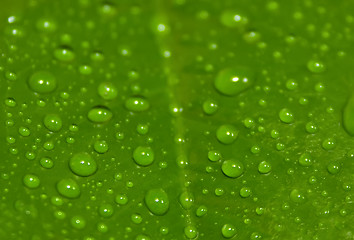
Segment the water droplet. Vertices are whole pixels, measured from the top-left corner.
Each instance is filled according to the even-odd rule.
[[[293,90],[297,89],[298,85],[299,84],[295,81],[291,79],[292,80],[288,80],[286,83],[286,88],[289,90]]]
[[[25,137],[29,136],[31,132],[30,131],[27,127],[19,127],[19,131],[18,129],[20,135],[24,137]]]
[[[120,205],[126,205],[128,202],[128,197],[124,194],[118,194],[115,198],[115,202]]]
[[[46,128],[51,131],[54,132],[55,132],[59,131],[62,127],[62,122],[61,117],[55,114],[47,114],[44,119],[43,122]]]
[[[204,102],[202,106],[204,113],[208,115],[212,115],[215,114],[215,113],[218,109],[218,105],[216,101],[212,99],[209,99],[205,101]]]
[[[242,188],[241,188],[239,193],[241,197],[246,198],[250,196],[252,192],[250,188],[248,187],[244,187]]]
[[[169,199],[167,194],[164,190],[160,188],[161,189],[152,189],[147,192],[145,196],[145,203],[150,212],[156,215],[161,215],[159,216],[166,214],[169,208]]]
[[[215,88],[221,93],[228,96],[233,96],[238,94],[244,91],[250,87],[253,83],[253,80],[254,76],[250,72],[246,70],[241,68],[237,69],[233,68],[228,68],[230,69],[225,69],[219,72],[214,82]]]
[[[134,239],[137,240],[151,240],[151,238],[149,236],[141,234],[140,234]]]
[[[40,180],[37,175],[31,174],[26,174],[23,178],[23,182],[25,186],[32,189],[37,188],[38,188],[40,184]]]
[[[348,101],[344,109],[343,114],[343,124],[346,131],[349,135],[354,136],[354,94]]]
[[[63,196],[67,198],[77,198],[79,197],[81,192],[78,184],[73,179],[69,178],[66,178],[59,181],[56,186],[58,192]]]
[[[52,159],[48,157],[44,157],[40,159],[40,163],[43,168],[50,169],[54,166],[54,163]]]
[[[241,14],[241,13],[234,10],[225,10],[221,15],[221,16],[220,20],[222,24],[228,27],[236,27],[241,28],[245,26],[248,22],[248,18]]]
[[[312,122],[308,122],[306,125],[306,131],[311,134],[313,134],[317,132],[318,131],[318,127],[316,123]]]
[[[109,82],[102,82],[98,87],[98,93],[100,96],[101,97],[106,100],[112,100],[116,98],[118,93],[117,94],[117,89],[114,85],[113,83]]]
[[[72,61],[75,57],[75,55],[73,51],[68,47],[59,47],[61,48],[57,48],[54,52],[54,57],[58,60],[64,62],[68,62]]]
[[[334,175],[335,174],[339,173],[341,169],[341,166],[339,162],[335,161],[332,161],[327,165],[327,169],[329,173]]]
[[[327,138],[323,140],[322,145],[323,149],[327,150],[331,150],[335,148],[336,146],[336,141],[332,138]]]
[[[208,159],[213,162],[219,161],[221,158],[221,154],[220,152],[215,150],[212,150],[208,152]]]
[[[7,98],[6,100],[5,98],[5,105],[9,107],[15,107],[17,104],[15,100],[16,99],[11,98]]]
[[[196,211],[196,216],[200,217],[204,216],[207,212],[207,207],[203,205],[202,205],[198,207]]]
[[[85,177],[89,176],[93,174],[97,171],[97,164],[95,160],[87,153],[85,152],[81,152],[83,153],[78,153],[76,154],[72,157],[71,158],[69,162],[69,166],[73,173],[80,176]]]
[[[253,232],[250,237],[250,240],[255,240],[262,239],[262,235],[257,232]]]
[[[135,112],[140,112],[145,111],[150,108],[150,103],[145,98],[139,97],[129,97],[125,102],[125,106],[127,110]]]
[[[36,24],[37,29],[42,32],[54,32],[56,29],[56,24],[53,20],[49,19],[39,19]]]
[[[188,239],[193,239],[197,237],[198,233],[197,229],[195,229],[197,228],[191,225],[190,225],[186,227],[185,227],[184,231],[185,235]]]
[[[144,135],[148,133],[149,129],[149,126],[146,124],[138,124],[136,129],[137,131],[140,135]]]
[[[243,123],[245,127],[249,129],[255,126],[255,123],[253,119],[251,118],[247,118],[243,120]]]
[[[313,161],[311,155],[308,153],[303,153],[300,157],[298,161],[301,166],[307,167],[312,165],[313,163]]]
[[[236,178],[242,175],[244,171],[244,168],[243,163],[237,160],[231,159],[229,160],[225,160],[222,165],[221,168],[223,173],[228,177],[232,178]]]
[[[113,206],[112,205],[107,203],[104,203],[100,205],[98,209],[98,213],[103,217],[108,218],[112,216],[114,212]]]
[[[108,226],[106,224],[102,223],[98,223],[97,226],[97,230],[102,233],[106,233],[108,230]]]
[[[140,224],[141,223],[143,219],[141,215],[139,214],[135,214],[137,213],[133,214],[132,213],[131,218],[132,222],[136,224]]]
[[[297,189],[295,189],[291,191],[290,196],[290,200],[296,203],[303,203],[305,200],[305,196],[302,192]]]
[[[83,217],[79,216],[73,216],[70,221],[71,226],[76,229],[80,230],[85,228],[86,224],[86,220]]]
[[[179,197],[179,201],[182,207],[187,210],[191,208],[194,202],[194,195],[191,193],[187,191],[184,191]]]
[[[57,82],[55,77],[52,73],[45,71],[40,71],[35,73],[29,78],[28,82],[30,89],[38,93],[48,93],[52,92],[56,89],[57,85]]]
[[[79,72],[83,75],[88,75],[92,73],[92,68],[90,66],[86,65],[83,65],[79,67]]]
[[[290,123],[294,122],[294,118],[293,114],[289,109],[285,108],[283,108],[279,113],[279,117],[282,122],[290,124]]]
[[[94,144],[94,150],[97,152],[102,154],[107,152],[109,148],[108,149],[108,145],[106,141],[104,140],[97,140]]]
[[[88,113],[88,119],[93,122],[96,123],[103,123],[108,121],[112,118],[113,114],[112,113],[108,108],[104,107],[99,107],[99,106],[91,109]]]
[[[227,224],[223,225],[223,226],[221,230],[222,236],[226,238],[231,238],[235,236],[236,234],[236,229],[234,225],[230,224]]]
[[[263,161],[259,163],[258,167],[258,171],[262,174],[266,174],[270,172],[271,170],[271,165],[270,163],[266,161]]]
[[[147,166],[153,163],[154,159],[154,152],[150,147],[146,147],[140,146],[136,148],[133,153],[133,158],[136,163],[141,166]]]
[[[217,129],[216,134],[216,136],[219,141],[224,144],[231,144],[235,141],[238,136],[238,131],[233,125],[225,124],[226,125],[222,125]]]
[[[309,62],[308,60],[307,66],[308,70],[313,73],[321,73],[325,71],[325,64],[324,66],[323,62],[315,60],[310,60]]]

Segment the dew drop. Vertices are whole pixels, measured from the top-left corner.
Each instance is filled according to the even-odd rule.
[[[40,19],[36,22],[36,26],[39,31],[44,32],[53,32],[55,31],[57,26],[56,27],[56,23],[53,20],[49,19]]]
[[[148,110],[150,106],[150,103],[145,98],[139,97],[129,97],[125,102],[125,106],[127,110],[135,112],[142,112]]]
[[[334,175],[340,172],[341,168],[341,166],[339,162],[335,161],[331,161],[327,166],[327,169],[329,173]]]
[[[150,212],[154,214],[154,215],[158,215],[160,216],[166,214],[169,208],[169,198],[167,194],[163,189],[159,188],[160,189],[152,189],[147,192],[145,196],[145,203]]]
[[[57,85],[57,82],[55,77],[52,73],[45,71],[38,71],[31,76],[28,81],[28,84],[31,90],[38,93],[48,93],[52,92],[56,89]]]
[[[20,135],[24,137],[28,137],[31,133],[29,129],[26,127],[19,127],[19,130],[18,131]]]
[[[108,218],[112,216],[114,212],[113,206],[112,205],[107,203],[104,203],[99,206],[98,211],[99,215],[103,217]]]
[[[281,111],[280,109],[279,116],[280,120],[285,123],[289,124],[294,122],[294,118],[293,114],[289,109],[285,108],[284,107]]]
[[[113,83],[109,82],[104,82],[100,84],[99,83],[98,89],[98,93],[100,96],[102,98],[106,100],[112,100],[116,98],[118,93],[117,94],[117,89]]]
[[[208,153],[208,159],[213,162],[219,161],[221,158],[221,153],[219,151],[215,150],[210,150]]]
[[[88,118],[91,122],[98,123],[103,123],[108,121],[112,118],[113,114],[112,113],[108,108],[104,107],[93,107],[88,113]]]
[[[115,198],[115,202],[120,205],[126,205],[128,202],[128,197],[124,194],[118,194]]]
[[[233,125],[225,124],[226,125],[221,125],[216,131],[216,136],[219,141],[220,142],[224,144],[231,144],[237,139],[238,135],[238,131]]]
[[[301,166],[307,167],[312,165],[313,163],[313,161],[311,155],[308,153],[303,153],[300,157],[298,161]]]
[[[59,131],[62,127],[62,122],[61,117],[55,114],[47,114],[44,118],[43,122],[46,128],[51,131],[54,132],[55,132]]]
[[[202,205],[198,207],[196,211],[196,216],[200,217],[204,216],[207,212],[207,207],[203,205]]]
[[[212,99],[207,99],[209,100],[204,101],[202,106],[204,113],[208,115],[212,115],[215,114],[218,109],[218,105],[216,101]]]
[[[336,141],[332,138],[327,138],[323,140],[322,143],[322,148],[325,150],[331,150],[335,148],[336,146]]]
[[[308,122],[306,125],[306,131],[311,134],[313,134],[317,132],[318,131],[318,127],[316,123],[312,122]]]
[[[234,225],[232,224],[224,224],[221,230],[222,236],[225,238],[231,238],[236,235],[236,229]]]
[[[40,159],[40,164],[43,168],[47,169],[51,169],[54,165],[54,163],[52,159],[48,157],[44,157]]]
[[[254,76],[248,71],[244,69],[240,68],[239,69],[235,68],[229,68],[220,71],[215,79],[214,84],[215,88],[221,93],[228,96],[234,96],[244,91],[250,87],[253,83],[254,79],[253,81]]]
[[[107,152],[109,148],[107,142],[104,140],[97,140],[96,142],[95,140],[94,146],[94,150],[98,153],[102,154]]]
[[[33,174],[26,174],[23,178],[23,182],[25,186],[31,189],[38,188],[40,184],[40,181],[39,177]]]
[[[185,227],[184,231],[185,235],[188,239],[193,239],[197,237],[198,233],[197,228],[195,226],[191,225],[190,225],[186,227]]]
[[[228,27],[233,27],[240,28],[245,26],[248,22],[248,21],[247,17],[246,17],[240,13],[234,10],[225,10],[221,15],[221,16],[220,20],[222,24]]]
[[[258,171],[262,174],[266,174],[270,172],[272,168],[270,163],[266,161],[263,161],[259,163],[258,167]]]
[[[309,62],[308,60],[307,66],[308,70],[313,73],[321,73],[325,71],[325,64],[324,66],[323,62],[315,60],[310,60]]]
[[[136,129],[137,131],[140,135],[144,135],[148,133],[149,129],[149,126],[146,124],[138,124]]]
[[[303,193],[297,189],[293,189],[290,194],[290,200],[296,203],[303,203],[305,201],[305,197]]]
[[[54,57],[58,60],[64,62],[68,62],[72,61],[75,57],[75,55],[73,51],[70,48],[66,47],[61,47],[56,49],[55,49],[54,53]]]
[[[71,226],[76,229],[81,230],[85,228],[86,224],[86,220],[81,216],[73,216],[70,221]]]
[[[232,159],[229,160],[225,160],[222,164],[221,168],[223,173],[228,177],[232,178],[236,178],[242,175],[244,171],[244,167],[242,163],[242,162]]]
[[[152,164],[154,160],[154,152],[150,147],[146,147],[140,146],[136,148],[133,153],[133,158],[136,163],[141,166],[148,166]]]
[[[187,191],[184,191],[179,197],[179,201],[182,207],[186,210],[190,209],[192,206],[194,202],[194,195],[191,193]]]
[[[58,192],[63,196],[70,199],[77,198],[79,197],[81,192],[78,184],[73,179],[69,178],[66,178],[59,181],[56,186]]]
[[[80,176],[85,177],[89,176],[93,174],[97,171],[97,164],[95,160],[87,153],[85,152],[80,152],[82,153],[78,153],[71,157],[70,161],[69,162],[69,166],[72,172],[77,175]]]
[[[252,190],[248,187],[244,187],[242,188],[241,188],[239,193],[242,198],[246,198],[250,196],[252,192]]]

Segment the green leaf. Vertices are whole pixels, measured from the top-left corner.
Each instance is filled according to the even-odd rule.
[[[1,133],[0,196],[0,239],[76,239],[80,240],[159,239],[353,239],[353,186],[354,178],[353,97],[354,93],[353,46],[354,4],[349,1],[266,1],[158,0],[148,1],[52,0],[2,0],[0,12],[0,61]]]

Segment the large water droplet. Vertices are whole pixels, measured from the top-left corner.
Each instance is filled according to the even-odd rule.
[[[28,82],[30,89],[38,93],[49,93],[55,90],[57,85],[57,82],[55,77],[52,73],[45,71],[40,71],[35,73],[29,78]]]
[[[236,178],[242,175],[244,171],[244,168],[243,163],[237,160],[231,159],[229,160],[225,160],[222,165],[221,168],[223,173],[228,177],[232,178]]]
[[[57,191],[63,196],[69,198],[77,198],[79,197],[81,192],[78,184],[73,179],[69,178],[66,178],[59,181],[56,186],[57,187]]]
[[[133,158],[136,163],[141,166],[147,166],[153,163],[154,159],[154,154],[153,150],[149,147],[146,147],[140,146],[136,148],[133,153]]]
[[[214,82],[215,88],[221,93],[225,95],[232,96],[236,95],[247,89],[253,84],[254,78],[254,74],[253,74],[245,69],[239,68],[229,68],[223,70],[219,72]]]
[[[96,123],[103,123],[108,121],[112,118],[113,114],[112,113],[108,108],[104,107],[93,107],[88,113],[88,119],[93,122]]]
[[[150,103],[145,98],[139,97],[129,97],[125,102],[125,106],[129,111],[138,112],[146,111],[150,107]]]
[[[97,166],[96,162],[88,153],[84,152],[80,153],[78,153],[73,156],[70,160],[69,162],[69,166],[73,173],[75,173],[77,175],[85,177],[89,176],[93,174],[97,171]]]
[[[62,122],[61,117],[55,114],[47,114],[44,119],[43,122],[46,128],[51,131],[54,132],[59,131],[62,127]]]
[[[148,208],[151,212],[152,213],[156,215],[163,215],[168,211],[169,207],[169,199],[167,193],[162,189],[152,189],[148,191],[145,196],[145,203]]]
[[[233,143],[236,139],[238,135],[238,131],[233,125],[225,124],[226,125],[222,125],[217,129],[216,134],[216,136],[219,141],[224,144],[229,144]]]

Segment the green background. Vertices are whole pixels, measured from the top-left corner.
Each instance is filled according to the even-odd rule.
[[[79,0],[27,0],[0,1],[0,95],[1,99],[0,228],[0,239],[187,239],[183,229],[189,226],[196,227],[199,239],[223,239],[222,230],[223,224],[232,224],[236,230],[235,239],[354,239],[352,187],[354,179],[354,140],[343,127],[343,112],[348,100],[354,92],[353,54],[354,4],[350,1],[305,1],[223,0],[123,0],[119,1]],[[232,96],[223,95],[213,85],[219,72],[228,68],[245,70],[253,83],[249,88]],[[97,163],[98,171],[89,177],[76,176],[68,167],[71,155],[87,151]],[[156,216],[149,211],[144,202],[146,191],[160,187],[166,191],[170,202],[169,209],[164,216]],[[48,71],[56,77],[57,87],[52,93],[36,94],[28,85],[28,79],[37,71]],[[72,178],[80,185],[81,195],[76,199],[61,197],[55,186],[62,178]],[[140,168],[133,160],[133,150],[139,146],[149,146],[154,152],[154,162],[149,166]],[[234,179],[225,176],[221,169],[222,161],[235,158],[244,164],[244,175]],[[227,146],[216,139],[216,129],[223,124],[233,124],[238,131],[238,138]],[[113,113],[112,119],[101,124],[88,121],[87,114],[94,106],[105,106]],[[150,106],[148,110],[135,112],[125,107],[125,100],[137,96],[147,99]],[[115,86],[119,95],[113,100],[104,100],[98,93],[98,85],[103,82],[112,82]],[[46,114],[58,114],[64,124],[59,132],[51,132],[42,124]],[[25,174],[35,174],[40,180],[40,187],[31,190],[22,183]],[[247,18],[245,24],[227,24],[221,20],[229,12]],[[184,209],[178,200],[183,191],[195,196],[191,209]],[[283,107],[292,111],[295,121],[290,124],[281,122],[278,115]],[[210,98],[218,105],[218,109],[212,116],[203,112],[203,103]],[[55,55],[55,51],[62,48],[70,49],[74,55],[73,60],[63,61]],[[97,139],[105,140],[109,148],[105,154],[96,153],[93,146]],[[107,202],[113,206],[114,214],[108,218],[100,215],[98,208]],[[308,61],[321,61],[326,69],[318,74],[307,67]],[[313,164],[307,167],[301,166],[297,160],[306,152],[311,154]],[[74,216],[81,216],[86,222],[84,229],[74,228],[70,221]],[[269,174],[258,173],[258,164],[265,160],[273,167]],[[209,150],[220,151],[222,158],[214,163],[207,158]],[[42,157],[51,157],[55,166],[47,170],[39,162]],[[115,203],[116,194],[126,194],[129,200],[125,206]],[[147,124],[150,130],[146,135],[138,134],[137,124]],[[244,198],[239,195],[241,187],[250,187],[252,196]],[[314,122],[319,130],[312,134],[306,131],[307,122]],[[328,137],[334,141],[334,148],[327,150],[321,145]],[[54,28],[37,27],[40,19],[55,24]],[[79,67],[87,64],[93,69],[91,74],[81,74]],[[201,217],[196,216],[196,210],[203,205],[207,207],[207,214]],[[27,127],[31,133],[26,137],[19,135],[19,127]],[[137,212],[143,219],[140,224],[134,223],[130,217]],[[327,167],[332,163],[339,168],[338,174],[331,174]],[[295,189],[303,200],[290,199],[290,193]],[[42,145],[49,140],[54,144],[53,150],[46,150]],[[102,222],[109,230],[104,233],[96,228]],[[244,125],[244,119],[252,119],[253,125],[249,128]],[[66,214],[64,220],[54,216],[59,211]],[[16,106],[5,104],[8,98],[14,99]],[[279,138],[271,137],[272,130],[279,131]],[[224,195],[215,195],[215,189],[223,189]],[[161,233],[161,227],[169,228],[167,236]],[[78,131],[70,131],[72,124],[78,126]],[[349,106],[347,111],[353,114],[354,106]],[[52,201],[59,196],[63,204]],[[289,87],[294,81],[296,89]]]

